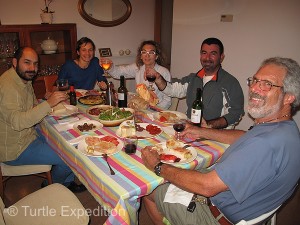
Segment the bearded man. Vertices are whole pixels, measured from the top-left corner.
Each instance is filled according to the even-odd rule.
[[[0,76],[0,161],[12,166],[25,165],[53,165],[51,174],[54,183],[61,183],[74,192],[80,192],[87,189],[82,185],[79,185],[74,182],[75,176],[71,170],[46,142],[45,138],[34,127],[41,122],[52,110],[52,108],[62,101],[66,100],[66,96],[65,92],[55,92],[45,101],[39,104],[36,99],[32,85],[32,81],[37,74],[38,68],[38,56],[34,49],[27,47],[21,47],[15,53],[12,63],[12,67]],[[48,185],[43,182],[42,186]]]
[[[291,59],[275,57],[265,60],[254,76],[247,79],[249,88],[248,107],[249,114],[254,120],[254,126],[247,132],[239,130],[220,130],[196,127],[188,125],[181,135],[190,138],[205,138],[231,144],[217,163],[214,168],[206,173],[178,168],[160,162],[158,154],[149,147],[142,150],[142,159],[147,167],[171,183],[160,186],[150,195],[143,199],[148,213],[155,224],[161,224],[164,216],[168,219],[171,224],[199,224],[204,225],[235,224],[242,220],[250,220],[275,209],[281,205],[291,196],[294,191],[300,176],[299,164],[300,160],[300,134],[297,125],[292,118],[293,111],[300,106],[300,68],[298,63]],[[191,202],[193,211],[179,200],[177,204],[167,202],[165,198],[173,185],[187,192],[194,193],[194,197]],[[197,201],[202,198],[202,203]]]

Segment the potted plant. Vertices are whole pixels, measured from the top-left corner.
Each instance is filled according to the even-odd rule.
[[[52,11],[49,9],[49,5],[54,1],[52,0],[44,0],[45,8],[40,10],[42,10],[42,13],[40,14],[42,22],[43,23],[48,24],[52,24],[53,20],[53,15],[54,11]]]

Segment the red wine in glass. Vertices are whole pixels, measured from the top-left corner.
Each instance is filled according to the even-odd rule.
[[[148,89],[152,91],[154,91],[153,84],[156,78],[156,76],[152,74],[146,74],[146,79],[148,80],[149,84],[149,85]]]
[[[181,123],[175,123],[173,126],[174,130],[177,132],[182,132],[185,128],[185,124]]]
[[[137,146],[134,144],[126,144],[125,147],[125,152],[128,154],[134,154],[136,152]]]
[[[185,126],[186,124],[184,120],[180,120],[173,124],[173,128],[176,132],[176,135],[175,136],[177,140],[180,140],[179,134],[185,129]]]
[[[155,81],[156,77],[154,75],[153,77],[148,75],[146,77],[149,82],[153,83]]]

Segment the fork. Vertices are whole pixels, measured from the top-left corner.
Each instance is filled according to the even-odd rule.
[[[115,173],[113,169],[111,167],[108,161],[108,155],[106,154],[102,154],[103,157],[107,163],[108,166],[110,170],[110,173],[111,175],[115,175]]]

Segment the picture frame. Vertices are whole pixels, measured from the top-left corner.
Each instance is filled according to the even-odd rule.
[[[109,48],[99,48],[99,51],[100,57],[111,57],[112,56],[111,49]]]

